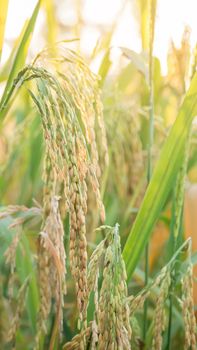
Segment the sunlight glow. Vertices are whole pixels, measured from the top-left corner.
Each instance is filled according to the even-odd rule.
[[[158,0],[158,4],[155,36],[154,51],[155,55],[160,59],[164,74],[167,68],[167,53],[171,38],[179,46],[182,34],[186,25],[191,28],[191,44],[193,48],[197,37],[196,6],[196,2],[193,0]],[[83,19],[87,24],[81,34],[81,49],[88,54],[92,52],[100,34],[96,27],[92,28],[92,23],[99,26],[104,25],[108,28],[113,21],[115,21],[123,3],[123,0],[84,0]],[[18,36],[25,21],[31,14],[36,3],[36,0],[28,0],[28,7],[26,1],[22,0],[17,0],[17,16],[16,13],[16,0],[10,0],[9,4],[8,19],[6,27],[5,42],[3,53],[3,61],[9,54],[9,43]],[[114,47],[123,46],[130,48],[139,52],[141,47],[140,40],[139,31],[136,20],[132,14],[131,4],[128,0],[128,4],[118,20],[118,23],[112,43]],[[35,35],[36,39],[32,43],[32,48],[34,52],[42,47],[39,34],[42,29],[41,24],[43,20],[42,13],[39,16]],[[61,13],[61,16],[67,20],[68,14]],[[70,20],[73,21],[72,15],[69,16]]]

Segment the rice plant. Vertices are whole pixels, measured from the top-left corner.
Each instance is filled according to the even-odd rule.
[[[0,211],[0,349],[93,349],[137,349],[196,349],[196,296],[193,271],[197,261],[196,252],[192,249],[193,232],[186,236],[184,204],[187,185],[196,171],[196,132],[194,120],[197,113],[197,91],[196,52],[190,53],[189,35],[186,27],[180,50],[172,43],[169,52],[169,70],[167,76],[162,76],[159,60],[153,55],[156,9],[156,1],[150,0],[147,7],[143,7],[144,0],[136,2],[140,17],[140,25],[144,52],[140,54],[126,48],[120,47],[120,64],[115,75],[111,74],[110,50],[115,24],[100,44],[95,47],[90,58],[86,60],[76,47],[71,47],[75,40],[61,41],[56,40],[56,30],[60,27],[54,11],[55,2],[47,0],[44,7],[49,28],[46,47],[27,63],[26,52],[43,1],[38,1],[31,17],[10,56],[0,71],[0,81],[4,82],[0,103],[0,192],[1,196]],[[0,57],[2,49],[8,1],[0,3]],[[92,62],[102,50],[104,54],[97,75],[89,68]],[[161,254],[156,255],[152,248],[155,234],[159,234]],[[77,11],[78,21],[81,17],[81,5],[78,1]],[[79,23],[71,29],[80,36]],[[161,237],[160,226],[164,227],[165,235]],[[169,110],[172,100],[175,108]],[[146,8],[146,16],[141,14]]]

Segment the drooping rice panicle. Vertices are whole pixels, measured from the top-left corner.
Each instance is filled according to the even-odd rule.
[[[50,212],[45,221],[45,224],[39,238],[40,241],[38,253],[39,275],[39,280],[40,296],[41,300],[37,327],[38,331],[36,342],[36,346],[38,346],[40,336],[42,332],[46,333],[46,326],[45,324],[50,312],[52,298],[55,302],[55,311],[60,334],[62,329],[62,310],[64,303],[64,296],[66,293],[66,282],[65,278],[66,272],[66,264],[65,266],[66,255],[64,245],[64,230],[59,211],[59,197],[54,196],[51,201]]]
[[[80,322],[85,325],[88,293],[87,282],[87,254],[86,231],[87,195],[87,183],[91,182],[100,211],[101,220],[105,219],[104,207],[100,196],[99,179],[100,174],[99,161],[103,159],[107,162],[107,145],[98,85],[96,76],[92,74],[82,59],[71,50],[65,50],[58,47],[59,58],[55,57],[53,50],[47,49],[40,53],[31,65],[22,70],[18,75],[11,90],[18,89],[25,83],[32,82],[29,92],[40,114],[45,142],[45,159],[43,177],[44,182],[43,203],[43,215],[42,232],[46,232],[56,250],[56,254],[65,266],[65,253],[63,245],[63,231],[62,220],[59,210],[53,211],[56,206],[54,201],[59,195],[64,205],[62,213],[70,215],[70,268],[75,281]],[[43,243],[43,238],[39,238],[38,263],[40,279],[40,289],[41,301],[39,317],[42,322],[40,329],[44,329],[44,323],[51,311],[51,298],[55,297],[53,288],[49,278],[56,276],[56,272],[51,273],[51,256]],[[100,149],[105,155],[100,154],[97,147],[96,129],[99,125],[101,136],[101,145]],[[46,68],[42,67],[43,61]],[[48,292],[44,292],[45,287]]]
[[[63,346],[63,350],[81,350],[81,337],[84,337],[85,335],[87,345],[89,343],[90,335],[91,337],[92,327],[92,323],[90,323],[90,324],[83,333],[84,334],[78,334],[75,336],[73,338],[70,342],[68,342]]]
[[[121,255],[120,237],[118,231],[118,224],[112,229],[112,242],[106,249],[104,261],[103,279],[99,297],[97,314],[98,330],[98,349],[102,349],[106,347],[116,349],[130,349],[131,328],[129,318],[129,309],[127,301],[127,288],[126,281],[127,277],[124,262]]]
[[[171,277],[169,269],[168,271],[167,269],[165,278],[162,281],[160,286],[160,290],[159,294],[157,298],[155,311],[154,320],[153,336],[152,349],[155,350],[160,350],[162,349],[163,337],[163,333],[166,327],[165,308],[165,302],[167,298],[169,293],[169,289],[171,282]]]

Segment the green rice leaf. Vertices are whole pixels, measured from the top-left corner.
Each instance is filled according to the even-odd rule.
[[[178,171],[182,162],[183,158],[184,147],[193,118],[197,115],[197,72],[193,79],[180,109],[176,120],[167,138],[162,150],[150,183],[148,187],[143,201],[134,224],[126,242],[123,253],[127,269],[128,279],[130,279],[139,261],[139,259],[149,239],[154,226],[158,218],[168,196],[173,186]]]
[[[3,82],[7,80],[15,57],[17,49],[21,41],[27,26],[27,22],[29,21],[25,21],[25,22],[19,35],[14,42],[12,48],[11,52],[8,58],[4,64],[2,66],[0,70],[0,82]]]
[[[42,0],[39,0],[34,10],[30,19],[29,20],[25,31],[16,53],[15,59],[14,59],[10,73],[0,102],[0,109],[1,109],[7,96],[11,86],[12,86],[14,78],[15,78],[18,72],[24,65],[30,42],[31,36],[33,32],[35,25],[36,20],[39,12],[40,5]],[[4,109],[1,113],[0,117],[3,118],[5,115],[5,111]]]

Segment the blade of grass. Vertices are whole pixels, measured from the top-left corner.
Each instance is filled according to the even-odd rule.
[[[9,0],[0,0],[0,61],[1,59],[2,51],[4,39],[5,28],[7,15],[8,7]]]
[[[139,14],[140,18],[139,22],[140,26],[141,37],[142,45],[142,49],[144,50],[148,49],[148,40],[149,42],[148,33],[149,24],[148,21],[148,5],[149,5],[147,0],[138,0],[137,3],[139,10]]]
[[[173,253],[174,254],[177,249],[179,243],[179,239],[181,235],[181,228],[183,220],[184,193],[185,185],[185,178],[187,173],[188,159],[190,143],[191,130],[189,130],[187,139],[185,143],[184,155],[183,162],[178,173],[176,183],[174,196],[173,201],[172,221],[171,228],[171,233],[170,231],[171,236]],[[173,314],[173,310],[172,293],[174,285],[173,284],[173,276],[172,276],[170,288],[170,296],[169,319],[168,328],[167,345],[165,349],[170,350],[171,346],[172,319]]]
[[[56,17],[55,10],[54,1],[52,0],[44,0],[43,4],[45,8],[46,13],[47,25],[47,36],[48,42],[52,47],[57,40],[58,25]]]
[[[147,184],[149,184],[151,180],[152,174],[152,148],[154,140],[154,99],[153,76],[153,54],[154,32],[155,21],[156,7],[156,0],[150,0],[150,11],[149,46],[149,130],[148,147],[147,178]],[[147,243],[145,251],[145,287],[148,283],[149,273],[149,243]],[[144,342],[146,338],[147,324],[148,300],[148,299],[144,302],[144,315],[143,334]]]
[[[183,160],[183,156],[185,144],[190,126],[194,117],[196,116],[197,112],[197,72],[193,79],[180,109],[176,120],[167,138],[162,150],[150,183],[148,187],[143,201],[134,224],[129,235],[124,248],[123,254],[127,269],[128,279],[130,279],[137,265],[151,234],[153,228],[156,222],[175,181],[176,175]]]
[[[0,110],[2,109],[5,100],[13,83],[13,81],[19,70],[24,66],[27,53],[30,42],[31,36],[33,32],[38,14],[39,12],[40,5],[42,0],[39,0],[35,8],[29,21],[28,22],[27,27],[25,31],[22,39],[19,45],[9,76],[0,102]],[[6,112],[4,108],[1,112],[0,117],[2,120],[5,115]]]
[[[0,82],[7,80],[10,71],[14,60],[14,58],[16,54],[17,49],[21,41],[24,34],[25,30],[27,26],[27,22],[29,21],[25,21],[25,22],[21,31],[21,32],[15,41],[14,41],[10,55],[4,64],[1,68],[0,73]]]

